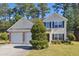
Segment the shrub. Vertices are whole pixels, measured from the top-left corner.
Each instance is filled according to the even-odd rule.
[[[38,49],[42,49],[48,47],[48,41],[44,40],[40,41],[42,40],[38,41],[40,40],[31,40],[30,43],[31,43],[33,48]]]
[[[4,40],[8,40],[8,35],[5,31],[4,33],[1,33],[0,38]]]
[[[67,41],[60,41],[64,44],[71,44],[71,41],[69,40],[65,40]]]
[[[42,49],[48,47],[48,40],[47,40],[47,36],[45,35],[45,33],[38,33],[38,34],[35,34],[35,38],[33,37],[33,39],[30,42],[32,45],[33,48],[35,48],[35,49]],[[33,35],[32,36],[33,36]]]
[[[65,40],[67,41],[63,40],[52,40],[52,44],[71,44],[71,41],[69,40]]]
[[[76,39],[75,35],[71,33],[70,32],[67,36],[69,41],[70,40],[71,41]]]
[[[38,49],[42,49],[48,47],[48,43],[47,38],[46,32],[45,34],[46,29],[44,25],[41,20],[39,20],[36,22],[35,23],[32,28],[31,30],[32,34],[32,40],[29,42],[31,43],[33,48]]]
[[[61,40],[52,40],[52,44],[61,44]]]

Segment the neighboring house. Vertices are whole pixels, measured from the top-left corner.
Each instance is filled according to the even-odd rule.
[[[44,18],[43,22],[46,28],[46,33],[48,33],[48,37],[49,41],[54,40],[66,40],[67,39],[66,36],[66,24],[67,26],[66,22],[67,24],[67,19],[64,17],[55,13],[55,14],[48,16],[45,20]],[[18,21],[11,27],[7,30],[9,33],[9,38],[11,43],[29,43],[29,41],[30,41],[32,37],[31,38],[32,33],[31,35],[31,29],[34,23],[33,22],[26,19],[27,18],[23,18]]]

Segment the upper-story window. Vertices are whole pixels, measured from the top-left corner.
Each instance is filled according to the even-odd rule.
[[[44,22],[44,24],[46,27],[47,28],[64,28],[64,21],[54,21],[52,22]]]
[[[60,21],[62,22],[59,22],[59,28],[64,28],[64,21]]]
[[[51,28],[51,22],[44,22],[44,24],[46,27],[47,28]]]
[[[53,26],[52,24],[53,27],[51,28],[64,28],[64,21],[54,21]]]

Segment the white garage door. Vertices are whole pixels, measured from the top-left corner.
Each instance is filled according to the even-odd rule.
[[[25,36],[24,43],[29,44],[31,43],[29,42],[31,39],[31,34],[32,36],[31,32],[25,32]]]
[[[11,33],[11,43],[23,43],[23,33]]]

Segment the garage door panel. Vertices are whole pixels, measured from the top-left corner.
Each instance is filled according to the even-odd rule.
[[[23,34],[21,33],[11,33],[11,42],[14,43],[23,43],[22,37],[23,39]]]
[[[31,43],[29,41],[32,39],[31,36],[32,35],[31,32],[26,32],[25,34],[25,38],[24,43],[29,44]]]

